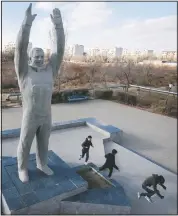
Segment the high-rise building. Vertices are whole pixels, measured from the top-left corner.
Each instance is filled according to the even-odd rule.
[[[149,56],[153,56],[154,52],[154,50],[147,50],[148,57]]]
[[[143,55],[145,55],[149,57],[152,57],[154,53],[154,50],[147,50],[147,49],[143,51]]]
[[[117,48],[119,47],[115,47],[109,50],[109,56],[114,57],[121,57],[123,54],[123,48],[121,47]]]
[[[89,50],[89,55],[94,57],[100,55],[100,49],[98,48],[93,48]]]
[[[121,57],[123,53],[123,48],[121,47],[117,48],[116,46],[115,49],[115,53],[116,57]]]
[[[65,53],[64,54],[65,56],[69,56],[73,55],[73,46],[69,46],[65,48]]]
[[[107,57],[109,52],[109,50],[107,49],[101,49],[100,52],[101,56]]]
[[[129,56],[129,52],[128,49],[123,49],[123,55],[127,56],[128,54]]]
[[[84,50],[84,46],[82,45],[75,44],[73,47],[73,51],[72,52],[73,56],[83,56]]]
[[[177,52],[175,51],[162,51],[162,58],[169,59],[169,58],[176,59],[177,59]]]

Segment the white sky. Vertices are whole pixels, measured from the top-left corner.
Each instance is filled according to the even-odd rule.
[[[152,14],[139,17],[139,10],[137,16],[135,15],[130,18],[127,18],[127,13],[125,16],[119,17],[119,11],[118,14],[113,4],[102,2],[94,3],[90,2],[70,3],[42,2],[38,2],[33,4],[32,9],[32,13],[37,13],[38,15],[35,20],[32,27],[30,39],[34,46],[45,48],[50,48],[48,33],[51,27],[51,21],[49,15],[54,8],[57,7],[61,9],[66,35],[67,45],[80,44],[84,45],[87,48],[92,48],[96,47],[103,48],[111,48],[115,46],[126,48],[130,50],[137,49],[143,50],[144,49],[154,49],[155,51],[168,50],[177,50],[177,16],[173,14],[157,17],[152,18]],[[13,22],[13,15],[8,20],[2,21],[5,23],[2,32],[3,39],[2,37],[3,46],[9,42],[15,40],[24,15],[24,10],[19,10],[18,12],[21,19]],[[141,10],[140,13],[144,14]],[[145,8],[145,14],[147,9]],[[159,10],[161,10],[160,6]]]

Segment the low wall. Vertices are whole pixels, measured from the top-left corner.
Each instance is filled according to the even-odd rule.
[[[111,125],[105,125],[94,118],[84,118],[75,120],[61,122],[55,123],[53,123],[51,129],[52,131],[57,130],[65,129],[70,128],[84,126],[88,126],[101,133],[108,137],[109,139],[118,143],[121,143],[122,141],[123,132],[122,130]],[[1,134],[2,140],[4,139],[15,138],[20,136],[20,128],[16,128],[18,129],[4,130]],[[106,139],[105,141],[102,142],[106,142]]]

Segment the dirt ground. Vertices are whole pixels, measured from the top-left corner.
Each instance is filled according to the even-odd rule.
[[[107,188],[112,186],[108,184],[110,183],[107,183],[104,179],[91,169],[92,170],[82,170],[77,172],[82,178],[88,182],[88,187],[89,189],[96,188]]]

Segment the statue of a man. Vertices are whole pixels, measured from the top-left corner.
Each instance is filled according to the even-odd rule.
[[[27,182],[29,179],[27,165],[28,167],[28,158],[33,140],[36,134],[37,147],[36,158],[37,168],[48,175],[52,175],[53,171],[47,166],[47,160],[48,148],[51,126],[51,102],[53,83],[56,75],[57,75],[63,58],[65,46],[65,38],[61,14],[59,9],[54,9],[51,18],[53,25],[53,38],[51,52],[51,56],[48,64],[44,66],[44,51],[40,48],[33,48],[30,54],[28,63],[28,57],[27,50],[32,23],[36,16],[36,14],[32,15],[31,11],[32,5],[31,3],[26,11],[25,18],[17,37],[14,62],[19,85],[22,96],[23,114],[21,129],[20,140],[17,152],[18,169],[19,179],[23,182]]]

